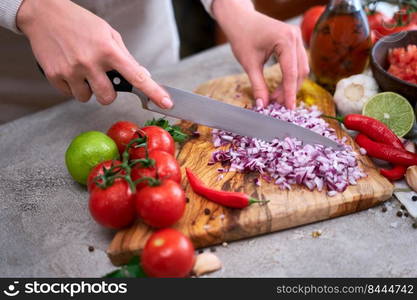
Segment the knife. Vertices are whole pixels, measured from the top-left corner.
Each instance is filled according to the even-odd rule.
[[[271,141],[276,138],[283,139],[286,137],[294,137],[307,144],[320,144],[337,150],[341,150],[343,146],[328,138],[300,126],[233,105],[228,104],[203,96],[179,89],[167,86],[162,86],[170,95],[174,105],[171,109],[165,109],[161,108],[155,104],[142,92],[134,87],[116,71],[109,71],[107,74],[112,83],[115,90],[121,92],[129,92],[138,96],[144,109],[177,118],[193,122],[202,125],[223,130],[244,136],[248,136],[258,138],[267,141]]]
[[[281,139],[288,137],[294,137],[306,144],[320,144],[326,147],[330,147],[336,150],[342,150],[344,146],[332,140],[300,126],[233,105],[228,104],[203,96],[168,86],[162,86],[170,95],[174,105],[171,109],[163,109],[156,105],[142,92],[133,86],[116,70],[106,72],[116,92],[129,92],[138,96],[144,109],[199,124],[244,136],[248,136],[261,139],[267,141],[271,141],[276,138]],[[37,64],[40,71],[44,76],[45,74],[41,66]]]

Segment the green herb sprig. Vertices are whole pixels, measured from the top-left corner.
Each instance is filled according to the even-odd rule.
[[[145,124],[145,126],[157,126],[162,128],[170,133],[170,134],[173,138],[175,142],[181,143],[187,140],[188,136],[187,134],[182,131],[180,127],[175,125],[171,125],[167,119],[161,118],[157,119],[153,118],[152,120],[148,120]]]
[[[140,265],[140,260],[138,256],[134,256],[129,262],[128,264],[124,265],[112,272],[105,275],[103,278],[143,278],[147,277]]]

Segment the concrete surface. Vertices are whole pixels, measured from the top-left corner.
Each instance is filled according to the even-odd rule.
[[[87,192],[70,178],[64,164],[64,153],[71,139],[82,131],[95,130],[105,131],[115,121],[126,119],[141,123],[151,116],[142,111],[137,100],[124,93],[113,105],[106,107],[100,106],[93,101],[84,105],[74,101],[62,104],[0,126],[0,276],[62,276],[66,277],[101,276],[114,269],[104,253],[114,233],[101,228],[92,221],[87,210]],[[396,217],[399,203],[393,199],[387,212],[383,213],[380,207],[352,215],[233,243],[225,247],[216,247],[216,252],[224,263],[224,269],[209,276],[219,277],[314,276],[417,276],[417,229],[412,229],[412,219]],[[191,90],[208,79],[242,71],[226,47],[220,47],[190,58],[173,67],[154,73],[153,77],[162,83]],[[311,235],[315,231],[320,231],[322,236],[315,238]],[[94,252],[87,251],[90,245],[96,247]]]

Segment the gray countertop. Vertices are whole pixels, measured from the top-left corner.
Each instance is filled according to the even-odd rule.
[[[113,268],[106,255],[105,251],[114,233],[102,228],[91,220],[87,207],[88,193],[70,178],[64,164],[64,153],[71,139],[83,131],[94,130],[106,131],[110,125],[116,121],[125,119],[141,123],[151,116],[140,109],[137,100],[127,94],[121,94],[115,103],[107,107],[100,106],[94,101],[84,104],[73,101],[59,105],[0,126],[0,276],[44,276],[59,277],[102,276]],[[411,218],[395,216],[400,206],[396,200],[390,200],[387,212],[382,212],[382,206],[351,215],[232,243],[215,248],[224,265],[223,270],[209,275],[215,277],[256,277],[329,276],[333,277],[354,276],[417,276],[417,229],[413,229]],[[192,90],[205,81],[215,77],[241,72],[228,47],[224,46],[210,50],[153,73],[153,77],[160,82],[181,88]],[[322,235],[314,239],[311,234],[315,231],[320,231]],[[88,252],[88,246],[94,246],[94,252]]]

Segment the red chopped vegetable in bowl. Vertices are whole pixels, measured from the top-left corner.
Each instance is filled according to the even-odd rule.
[[[335,150],[319,145],[305,145],[295,138],[287,138],[283,140],[276,139],[270,143],[255,138],[239,136],[232,133],[214,129],[212,132],[214,147],[228,146],[226,150],[218,150],[213,153],[209,166],[220,161],[229,171],[248,172],[258,172],[263,179],[278,185],[283,189],[291,189],[291,185],[298,184],[306,186],[310,190],[316,189],[320,191],[327,189],[328,195],[333,196],[339,192],[343,192],[348,186],[357,184],[357,180],[367,176],[358,165],[356,155],[351,146],[344,144],[347,138],[337,141],[345,145],[343,150]],[[257,112],[297,124],[336,141],[338,140],[334,130],[320,117],[322,113],[314,106],[310,108],[302,106],[290,111],[280,104],[274,103],[265,108],[255,109]]]
[[[417,84],[417,45],[409,45],[403,49],[403,47],[391,49],[388,54],[388,59],[390,66],[388,72],[397,77],[405,81],[415,84]]]

